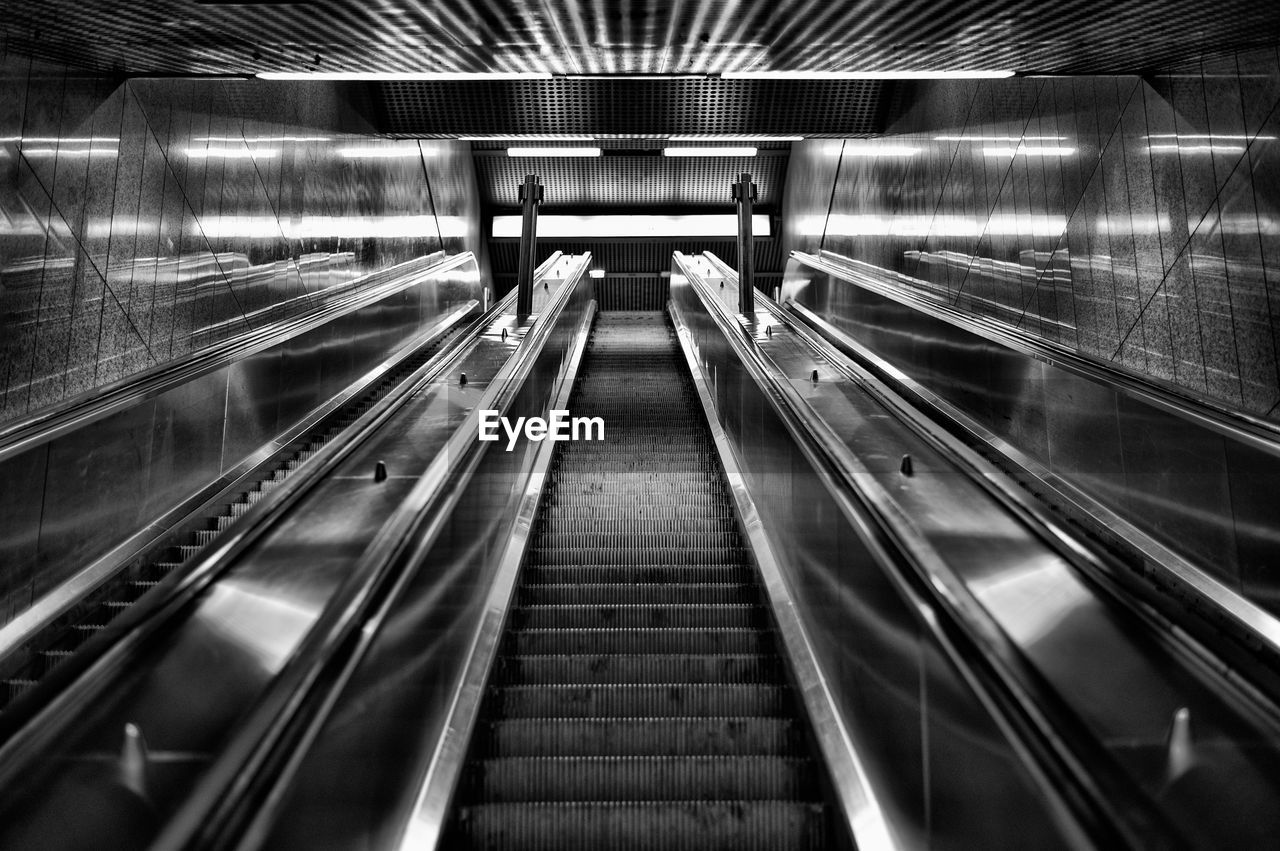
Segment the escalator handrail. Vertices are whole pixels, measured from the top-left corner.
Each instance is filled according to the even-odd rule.
[[[1074,485],[1052,475],[932,391],[910,378],[813,312],[793,301],[781,307],[798,320],[792,327],[813,335],[850,357],[899,393],[913,399],[914,403],[932,410],[978,442],[990,444],[1011,458],[1013,464],[1040,480],[1053,478],[1043,486],[1061,492],[1113,530],[1130,524]],[[1166,578],[1162,580],[1194,596],[1196,602],[1188,608],[1218,614],[1214,627],[1228,629],[1240,645],[1272,659],[1280,659],[1280,619],[1174,551],[1152,539],[1143,540],[1139,548],[1148,557],[1143,567]],[[1044,513],[1037,504],[1028,503],[1020,489],[998,487],[988,476],[975,477],[1005,504],[1016,503],[1023,515],[1034,515],[1034,523],[1044,528],[1046,536],[1061,544],[1064,553],[1094,576],[1105,577],[1115,572],[1093,552],[1060,529],[1055,518]],[[936,446],[938,440],[931,429],[916,426],[917,433]],[[901,416],[912,420],[912,415],[902,410]],[[1146,536],[1136,528],[1129,534]]]
[[[471,251],[449,256],[437,251],[426,258],[440,256],[428,266],[362,290],[341,292],[311,311],[244,332],[182,357],[132,375],[114,384],[95,389],[6,424],[0,427],[0,460],[12,457],[119,411],[127,409],[169,390],[275,344],[367,306],[442,273],[475,261]],[[385,274],[390,270],[380,270],[377,274]]]
[[[949,323],[994,343],[1078,375],[1128,397],[1157,408],[1234,441],[1244,443],[1273,455],[1280,455],[1280,424],[1240,411],[1219,406],[1212,401],[1189,396],[1172,387],[1157,384],[1060,344],[1038,338],[1004,323],[973,315],[888,284],[850,265],[853,261],[825,250],[819,256],[792,250],[790,258],[851,285],[862,288]]]
[[[22,767],[38,759],[115,680],[167,625],[226,571],[239,556],[416,393],[418,389],[449,370],[472,339],[501,308],[515,302],[512,294],[488,313],[475,318],[453,342],[372,407],[347,435],[320,448],[304,466],[248,509],[216,542],[196,555],[176,578],[130,607],[0,714],[0,788],[6,788],[22,775]]]
[[[857,474],[863,467],[846,445],[807,408],[788,381],[780,379],[753,339],[754,317],[734,316],[696,270],[678,252],[676,258],[710,315],[767,397],[855,530],[876,557],[876,563],[914,608],[928,608],[934,616],[925,619],[927,626],[1017,748],[1029,770],[1048,785],[1042,784],[1057,812],[1090,834],[1101,833],[1104,840],[1135,847],[1158,836],[1168,848],[1182,844],[1157,814],[1154,807],[1126,782],[1104,752],[1092,747],[1053,695],[929,542],[894,507],[891,499],[869,476]],[[785,316],[765,294],[756,293],[756,311],[767,310],[784,324]],[[738,275],[716,259],[715,265],[735,287]],[[1062,730],[1070,731],[1074,745],[1065,742]]]
[[[582,254],[542,312],[533,317],[517,348],[489,382],[481,398],[371,542],[305,638],[243,720],[232,741],[224,746],[195,788],[152,845],[153,850],[216,846],[255,800],[253,793],[264,781],[261,771],[273,757],[274,746],[293,727],[311,720],[299,717],[345,644],[362,631],[361,642],[341,659],[349,675],[376,633],[366,616],[374,606],[384,609],[404,591],[418,561],[425,555],[464,484],[489,445],[476,439],[482,409],[506,410],[522,386],[570,295],[588,273],[590,253]],[[331,691],[338,689],[346,679],[330,684]]]

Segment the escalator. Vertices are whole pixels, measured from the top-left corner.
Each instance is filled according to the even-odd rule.
[[[845,844],[797,695],[789,681],[749,552],[743,543],[705,421],[670,327],[660,313],[610,313],[599,316],[572,406],[574,416],[603,417],[606,440],[564,443],[553,463],[497,660],[494,665],[442,848],[648,848],[658,836],[664,848],[831,848]]]

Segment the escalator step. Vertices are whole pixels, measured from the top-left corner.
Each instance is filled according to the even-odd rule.
[[[817,851],[828,847],[824,809],[820,804],[786,801],[693,801],[681,802],[584,802],[489,804],[462,808],[460,830],[473,848],[530,851],[647,851],[655,847],[654,838],[659,837],[664,851]]]
[[[609,563],[598,565],[527,565],[524,574],[524,585],[532,587],[543,585],[633,585],[679,583],[728,583],[739,584],[752,581],[753,575],[749,568],[742,564],[662,565],[629,564],[625,565]]]
[[[702,654],[638,655],[590,654],[555,656],[510,656],[499,659],[498,681],[505,685],[517,684],[692,683],[778,683],[784,675],[779,656],[763,654]]]
[[[512,624],[519,629],[657,628],[731,628],[764,627],[768,625],[767,616],[760,605],[724,604],[703,605],[687,604],[678,606],[666,605],[540,605],[517,607],[512,614]]]
[[[666,755],[727,755],[742,754],[782,755],[803,753],[805,743],[803,731],[794,719],[774,717],[729,717],[703,716],[662,718],[514,719],[482,722],[482,740],[487,742],[487,757],[541,756]]]
[[[678,717],[690,715],[726,716],[781,716],[794,712],[794,699],[788,686],[753,684],[681,683],[663,684],[645,683],[641,684],[564,685],[547,684],[497,687],[490,690],[488,710],[496,717],[510,718],[559,717],[574,718],[597,717],[635,718],[640,717]]]
[[[690,548],[625,550],[612,547],[564,549],[551,549],[536,545],[527,552],[531,565],[578,565],[629,564],[670,565],[695,564],[709,565],[722,564],[747,564],[747,551],[739,547]]]
[[[746,582],[732,583],[655,583],[643,584],[615,582],[610,583],[553,585],[543,584],[526,587],[521,591],[520,600],[524,605],[591,605],[630,604],[634,605],[741,604],[757,602],[759,592],[755,586]]]
[[[470,764],[462,783],[472,787],[466,791],[482,796],[487,802],[502,803],[530,800],[552,801],[796,800],[814,797],[817,792],[813,759],[759,755],[729,756],[518,757],[483,760]]]
[[[514,655],[554,655],[598,653],[625,654],[649,653],[656,654],[686,653],[707,654],[752,654],[773,652],[772,634],[758,629],[696,629],[669,628],[665,629],[564,629],[514,630],[509,637],[510,652]]]

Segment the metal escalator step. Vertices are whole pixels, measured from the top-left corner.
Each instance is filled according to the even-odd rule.
[[[571,565],[640,564],[663,565],[698,564],[704,565],[748,563],[748,551],[740,547],[680,548],[651,548],[640,550],[629,550],[612,547],[551,549],[535,546],[528,551],[529,563],[533,565]]]
[[[734,683],[730,684],[646,683],[639,684],[502,686],[493,688],[488,695],[489,711],[502,718],[675,717],[694,715],[723,716],[781,716],[794,712],[794,698],[788,686]]]
[[[462,808],[459,821],[460,838],[470,847],[509,851],[653,851],[656,837],[665,851],[817,851],[828,847],[824,805],[789,801],[691,801],[663,802],[584,802],[487,804]]]
[[[674,683],[764,684],[785,682],[785,674],[779,657],[771,654],[633,654],[579,654],[569,655],[514,656],[500,658],[495,675],[497,682],[504,685],[527,684],[607,684]]]
[[[774,646],[771,633],[756,629],[668,629],[531,629],[511,631],[509,638],[510,652],[514,655],[569,655],[589,653],[656,654],[686,653],[701,654],[749,654],[773,652]]]
[[[549,530],[538,537],[538,546],[544,550],[563,550],[624,548],[637,550],[711,548],[732,548],[741,543],[735,529],[720,529],[714,532],[692,530],[684,533],[674,531],[596,532]]]
[[[512,613],[512,625],[518,629],[648,628],[737,628],[764,627],[768,625],[767,615],[759,605],[725,604],[697,605],[642,605],[541,605],[516,607]]]
[[[574,757],[516,757],[477,761],[469,766],[464,781],[488,802],[497,803],[522,801],[769,800],[800,800],[817,795],[816,768],[811,758],[756,755],[732,757],[712,756]]]
[[[794,718],[762,717],[705,716],[658,718],[529,718],[481,722],[479,733],[486,744],[485,757],[629,755],[642,756],[758,754],[762,755],[793,755],[803,753],[806,745],[803,729]]]
[[[608,563],[597,565],[527,565],[524,570],[524,583],[526,587],[537,587],[543,585],[596,585],[600,584],[625,585],[678,583],[741,583],[753,581],[753,573],[745,564],[658,565]]]
[[[520,603],[527,605],[592,605],[627,604],[640,605],[666,604],[670,605],[699,604],[742,604],[757,603],[759,596],[758,588],[749,582],[728,583],[681,583],[671,582],[643,584],[615,582],[607,583],[550,585],[542,584],[525,586],[520,593]]]

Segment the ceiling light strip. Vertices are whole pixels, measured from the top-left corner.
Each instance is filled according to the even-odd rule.
[[[507,157],[598,157],[602,155],[602,149],[598,147],[511,147],[506,150]]]
[[[926,79],[1000,79],[1014,76],[1015,72],[1011,70],[891,70],[889,71],[748,71],[726,72],[720,75],[724,79],[768,79],[791,80],[903,80]]]
[[[549,79],[553,76],[548,72],[380,72],[358,71],[263,71],[254,75],[260,79],[297,81],[301,80],[358,81],[376,82],[393,81],[459,81],[540,80]]]
[[[757,155],[757,147],[676,147],[664,147],[663,155],[667,157],[753,157]]]

